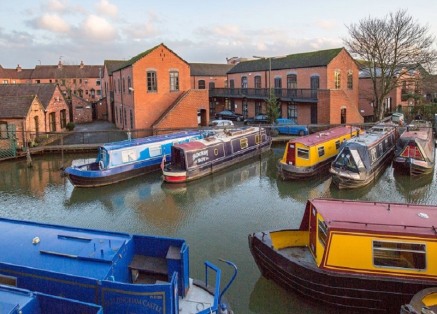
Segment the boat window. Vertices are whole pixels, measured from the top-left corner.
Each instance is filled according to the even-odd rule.
[[[318,238],[322,245],[325,247],[326,243],[327,235],[327,226],[325,222],[321,220],[318,220]]]
[[[150,157],[154,157],[162,155],[162,150],[161,146],[153,146],[155,147],[150,147],[149,149],[149,153]]]
[[[333,164],[334,167],[349,171],[355,172],[358,173],[358,169],[359,169],[355,161],[354,157],[357,157],[358,159],[359,164],[362,164],[361,159],[360,159],[358,154],[357,154],[356,150],[349,150],[348,148],[344,148],[340,153],[335,160]]]
[[[400,268],[415,269],[422,270],[426,268],[426,248],[425,244],[413,243],[388,242],[378,241],[373,241],[373,262],[375,266]]]
[[[125,163],[136,161],[138,158],[136,150],[132,149],[128,150],[125,150],[121,152],[122,162]]]
[[[377,157],[376,148],[372,148],[370,151],[371,159],[371,163],[373,164],[377,159]]]
[[[318,153],[319,157],[321,157],[325,155],[325,151],[323,145],[322,147],[318,147]]]
[[[247,138],[244,138],[240,139],[240,145],[241,149],[247,148],[248,146],[248,142]]]
[[[214,155],[217,156],[218,154],[218,150],[216,147],[214,150]]]
[[[255,143],[258,144],[260,143],[260,135],[258,134],[256,135],[255,136]]]
[[[307,149],[298,148],[297,151],[297,155],[299,158],[308,159],[309,159],[309,150]]]
[[[338,150],[341,144],[340,140],[338,140],[335,142],[336,148],[336,150]]]

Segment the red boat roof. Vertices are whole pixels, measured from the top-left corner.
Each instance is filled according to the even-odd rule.
[[[342,136],[352,132],[359,129],[358,127],[346,126],[339,126],[324,131],[315,133],[305,136],[290,140],[290,144],[292,142],[296,143],[300,143],[306,146],[313,146]]]
[[[201,149],[205,148],[206,146],[203,142],[199,140],[200,141],[194,141],[173,145],[176,147],[182,147],[185,151],[189,151]]]
[[[437,231],[435,227],[437,224],[437,206],[393,203],[327,199],[316,199],[308,201],[307,211],[310,203],[314,206],[330,228],[371,232],[373,231],[377,232],[411,234],[437,236]]]

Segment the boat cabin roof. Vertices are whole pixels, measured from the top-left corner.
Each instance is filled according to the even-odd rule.
[[[218,132],[211,136],[196,140],[184,143],[176,144],[173,147],[181,149],[185,151],[196,151],[202,149],[215,145],[219,143],[228,142],[233,139],[249,135],[256,133],[261,132],[262,128],[254,127],[243,127],[239,128],[234,128],[227,130],[222,131],[224,132]]]
[[[2,256],[0,264],[6,264],[21,268],[39,269],[59,273],[63,273],[81,277],[94,278],[98,280],[104,280],[111,274],[111,270],[117,267],[118,255],[127,250],[134,250],[129,248],[134,245],[134,237],[128,234],[60,226],[0,218],[0,228],[1,232],[0,243],[2,250]],[[135,236],[137,237],[152,238],[147,236]]]
[[[201,133],[198,131],[183,131],[181,132],[171,133],[153,136],[141,138],[138,138],[116,142],[109,143],[102,145],[102,149],[103,148],[109,151],[110,150],[115,150],[128,147],[136,146],[153,143],[160,142],[164,140],[169,140],[176,139],[181,137],[198,135]]]
[[[289,142],[300,143],[306,146],[312,146],[332,140],[340,137],[343,135],[359,130],[359,127],[347,126],[338,126],[324,131],[315,133],[305,136],[294,139]]]
[[[341,230],[349,230],[371,232],[413,234],[427,236],[436,236],[437,232],[435,227],[437,219],[437,206],[380,202],[327,199],[326,199],[314,199],[307,202],[307,211],[310,210],[310,203],[314,206],[319,214],[323,217],[329,228]]]

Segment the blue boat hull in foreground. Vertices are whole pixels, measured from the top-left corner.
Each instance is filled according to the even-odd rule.
[[[163,160],[170,160],[171,148],[175,143],[183,143],[202,138],[208,133],[197,131],[182,131],[168,134],[152,136],[144,138],[134,139],[105,144],[99,147],[99,152],[95,162],[81,165],[74,165],[66,168],[64,172],[74,186],[79,187],[95,187],[107,185],[130,179],[142,175],[158,170]]]
[[[187,243],[182,239],[108,232],[5,219],[0,219],[0,246],[2,257],[0,261],[0,283],[8,283],[24,289],[101,305],[105,313],[161,313],[166,314],[205,313],[220,313],[221,297],[228,287],[221,291],[221,270],[209,262],[205,262],[206,277],[204,285],[189,277],[189,248]],[[215,284],[209,288],[208,281]]]
[[[4,285],[0,285],[0,313],[5,314],[75,314],[102,314],[103,312],[101,306],[64,298],[31,291],[8,286]]]

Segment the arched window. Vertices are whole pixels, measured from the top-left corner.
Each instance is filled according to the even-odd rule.
[[[334,73],[334,88],[336,89],[340,89],[341,87],[341,74],[339,70],[336,70]]]
[[[206,85],[205,87],[205,80],[199,80],[198,83],[198,89],[205,89]]]
[[[347,88],[350,90],[354,89],[353,88],[353,72],[351,71],[349,71],[347,75]]]
[[[170,91],[179,91],[179,73],[177,71],[174,71],[170,72]]]

